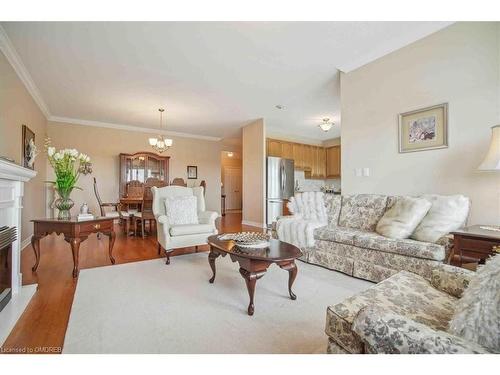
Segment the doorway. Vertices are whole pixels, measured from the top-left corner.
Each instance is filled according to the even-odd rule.
[[[221,170],[222,194],[225,200],[225,208],[226,212],[241,212],[242,208],[242,164],[241,155],[236,152],[223,151],[221,157]]]

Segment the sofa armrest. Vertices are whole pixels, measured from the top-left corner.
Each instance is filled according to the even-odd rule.
[[[465,269],[445,264],[441,264],[432,269],[431,283],[434,288],[454,296],[458,298],[462,297],[463,293],[468,286],[472,278],[475,274],[475,272]]]
[[[364,308],[359,312],[353,322],[352,329],[360,338],[364,343],[368,352],[374,353],[395,354],[458,354],[481,353],[488,353],[485,349],[478,345],[442,331],[438,331],[400,315],[388,311],[376,306],[371,305]]]
[[[198,212],[198,219],[200,224],[211,224],[215,226],[215,220],[217,219],[218,215],[218,213],[214,211],[201,211],[203,212]]]

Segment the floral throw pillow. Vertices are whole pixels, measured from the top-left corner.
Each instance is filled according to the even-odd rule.
[[[182,196],[180,197],[170,197],[166,198],[165,203],[165,209],[169,224],[172,225],[198,224],[197,205],[197,198],[194,196]]]

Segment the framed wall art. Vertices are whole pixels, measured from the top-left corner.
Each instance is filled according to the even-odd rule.
[[[190,179],[197,179],[197,166],[187,166],[187,178]]]
[[[448,147],[448,104],[444,103],[438,105],[399,114],[399,152],[403,153],[428,150],[444,148]]]
[[[35,133],[25,125],[22,125],[22,136],[23,158],[23,166],[27,168],[34,169],[34,163],[37,153],[37,149],[35,143]]]

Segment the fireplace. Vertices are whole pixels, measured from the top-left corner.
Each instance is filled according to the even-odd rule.
[[[16,239],[16,228],[4,226],[5,227],[0,227],[0,312],[5,307],[12,297],[12,244]]]

